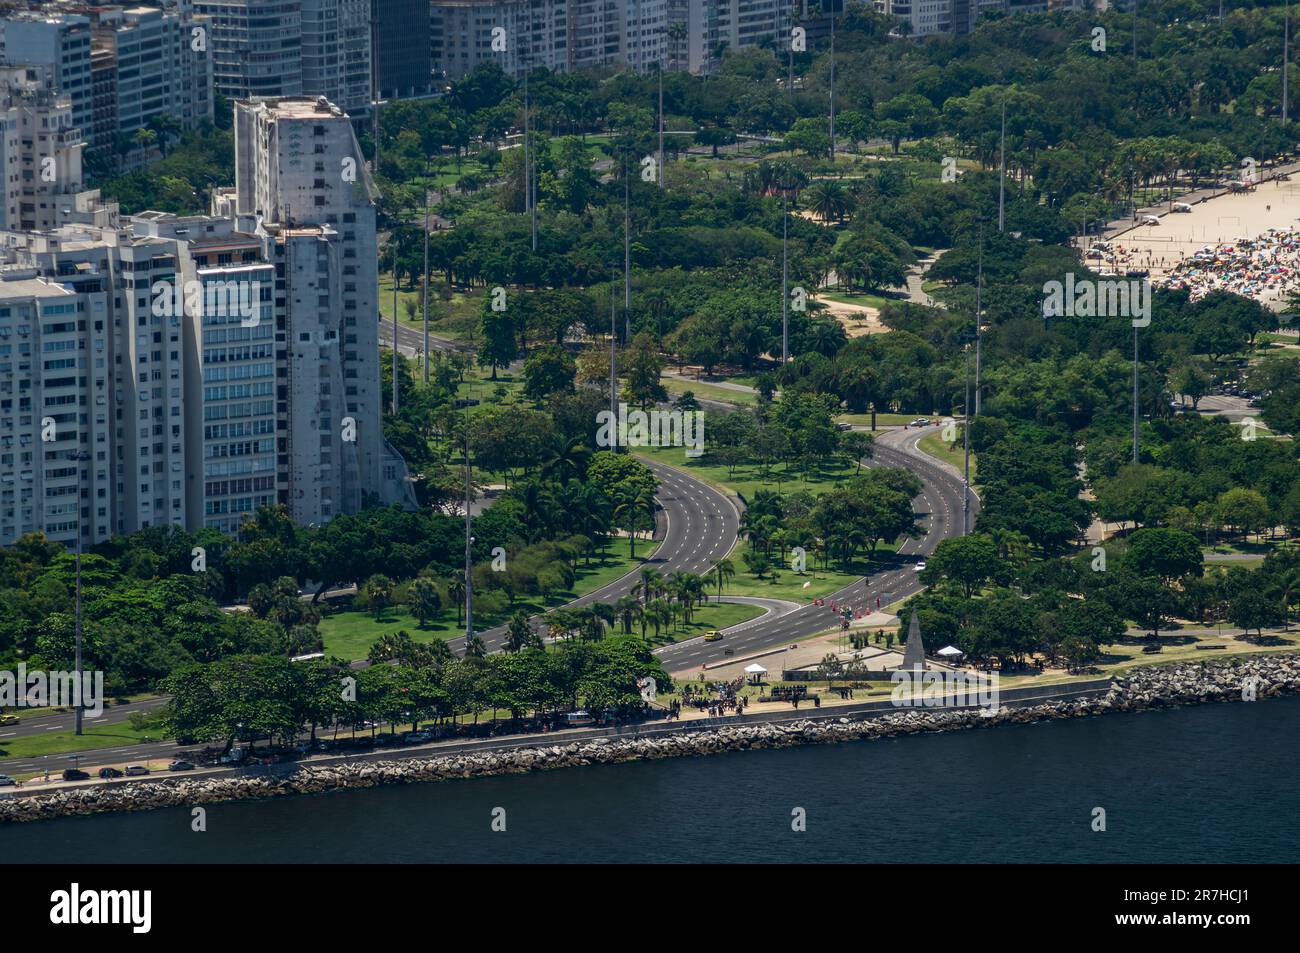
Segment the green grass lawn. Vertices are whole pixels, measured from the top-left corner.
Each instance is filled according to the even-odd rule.
[[[422,330],[422,289],[417,285],[398,284],[398,312],[399,322],[411,326],[419,326]],[[391,272],[381,272],[378,278],[378,302],[381,318],[391,326],[393,315],[393,284]],[[416,321],[407,321],[406,302],[412,303],[415,307]],[[433,311],[433,300],[431,296],[431,318]]]
[[[365,658],[370,648],[382,635],[406,630],[416,642],[430,642],[435,639],[450,640],[463,634],[463,619],[458,623],[455,609],[445,609],[439,617],[423,626],[401,605],[387,608],[377,619],[372,612],[349,608],[332,611],[322,617],[319,627],[324,643],[326,656],[353,659]],[[615,540],[601,559],[593,558],[590,567],[579,563],[575,585],[570,591],[555,594],[544,603],[538,598],[519,600],[501,617],[481,617],[476,613],[475,628],[489,628],[504,622],[519,609],[535,614],[554,608],[610,583],[635,570],[648,561],[657,545],[639,540],[636,559],[629,558],[626,540]]]
[[[881,412],[876,414],[876,427],[881,428],[895,426],[902,426],[909,423],[918,416],[914,414],[901,414]],[[845,413],[835,417],[836,422],[845,422],[855,426],[866,427],[871,426],[872,421],[870,413]]]
[[[134,729],[126,721],[103,726],[86,725],[82,736],[77,736],[72,729],[46,732],[40,734],[0,740],[0,758],[30,758],[72,752],[115,747],[160,740],[167,736],[157,728],[141,731]],[[129,753],[123,753],[123,761],[130,760]],[[61,764],[57,770],[63,770]]]
[[[843,304],[867,306],[878,309],[889,303],[891,299],[877,294],[836,291],[834,292],[819,292],[818,298]]]
[[[660,382],[668,392],[674,398],[687,391],[692,392],[695,397],[745,406],[754,404],[758,396],[751,392],[739,391],[713,386],[706,382],[687,381],[671,377],[661,377]]]
[[[761,580],[747,569],[744,558],[749,543],[742,541],[729,556],[737,573],[724,587],[724,595],[760,596],[802,603],[832,594],[864,576],[881,569],[896,547],[893,543],[882,543],[877,546],[877,559],[858,558],[846,568],[835,562],[829,570],[813,566],[809,556],[807,571],[801,575],[789,568],[789,562],[777,566]]]
[[[636,455],[680,469],[695,477],[720,488],[734,490],[749,499],[757,489],[767,489],[787,494],[804,490],[817,496],[857,473],[856,465],[843,466],[838,459],[821,468],[814,468],[806,477],[793,466],[778,463],[769,468],[765,475],[758,464],[742,464],[735,467],[734,471],[723,465],[710,462],[709,456],[693,459],[685,459],[682,447],[643,447],[636,449]]]
[[[655,634],[653,627],[647,627],[646,638],[653,645],[663,645],[694,638],[710,630],[726,628],[750,620],[764,613],[761,607],[746,604],[710,602],[695,608],[690,623],[683,623]],[[639,624],[633,624],[633,634],[640,634]]]
[[[964,470],[964,450],[962,444],[951,445],[944,439],[940,433],[932,433],[918,440],[918,447],[926,453],[953,466],[960,472]],[[970,456],[970,480],[972,485],[976,485],[977,463],[976,455],[972,452]]]

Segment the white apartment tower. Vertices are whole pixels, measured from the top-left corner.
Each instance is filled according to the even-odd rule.
[[[28,65],[38,69],[42,78],[55,92],[65,94],[71,99],[73,126],[83,130],[92,130],[93,87],[91,69],[91,22],[87,16],[63,13],[46,14],[24,11],[0,17],[0,62],[10,65]]]
[[[232,100],[258,96],[294,96],[302,94],[302,0],[194,0],[193,7],[195,12],[208,18],[209,28],[208,42],[213,60],[212,80],[215,91]]]
[[[240,102],[235,105],[236,214],[257,217],[276,268],[276,306],[284,324],[285,376],[283,383],[284,458],[287,472],[287,506],[299,523],[323,522],[340,513],[358,511],[366,494],[375,493],[383,500],[409,502],[404,467],[383,441],[380,421],[375,190],[365,166],[348,115],[324,99],[292,98]]]
[[[79,293],[58,282],[41,277],[16,277],[0,281],[0,542],[8,543],[29,532],[43,532],[51,539],[75,547],[79,525],[86,546],[111,534],[109,422],[106,406],[92,405],[90,395],[106,393],[107,366],[88,369],[88,362],[105,354],[106,310],[103,291]],[[92,374],[99,381],[95,392],[87,385]],[[86,345],[98,341],[98,350]]]
[[[56,94],[41,80],[34,67],[0,67],[0,229],[34,230],[51,228],[56,224],[61,207],[69,204],[82,187],[82,152],[84,144],[72,120],[70,97]]]
[[[369,0],[193,0],[194,12],[207,18],[215,90],[231,100],[264,97],[324,96],[347,112],[359,114],[369,110],[372,84],[371,39],[371,8]]]

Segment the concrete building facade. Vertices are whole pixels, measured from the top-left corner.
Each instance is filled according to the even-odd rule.
[[[38,75],[34,67],[0,67],[0,229],[41,229],[53,227],[61,210],[83,188],[82,155],[84,143],[72,120],[70,97],[55,94]]]

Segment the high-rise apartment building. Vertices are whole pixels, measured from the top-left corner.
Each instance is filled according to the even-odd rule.
[[[0,281],[0,542],[7,543],[29,532],[44,532],[50,539],[75,546],[80,525],[85,545],[110,534],[108,416],[105,408],[89,403],[93,393],[105,393],[107,368],[89,369],[87,363],[104,352],[106,313],[102,292],[79,293],[54,280],[32,276]],[[98,392],[88,385],[91,373],[99,380]]]
[[[379,99],[422,97],[429,95],[432,85],[432,71],[430,55],[430,21],[428,0],[371,0],[371,14],[373,21],[373,43]]]
[[[185,11],[140,7],[103,7],[90,11],[92,26],[92,75],[94,94],[94,133],[87,136],[94,146],[111,149],[118,145],[116,137],[129,137],[163,117],[176,132],[189,131],[213,119],[212,57],[207,50],[206,23]]]
[[[303,95],[322,95],[352,115],[364,115],[370,108],[372,80],[371,37],[371,0],[301,0],[301,91]]]
[[[430,0],[430,43],[434,73],[448,80],[460,79],[485,62],[495,62],[511,75],[522,76],[525,69],[535,66],[561,71],[624,65],[645,73],[662,64],[665,69],[705,72],[716,67],[721,49],[766,45],[775,47],[787,32],[804,0]]]
[[[236,165],[235,214],[257,217],[276,271],[277,321],[283,321],[285,362],[281,393],[286,427],[280,455],[287,467],[288,507],[297,522],[323,522],[342,512],[356,512],[369,492],[386,501],[410,502],[403,464],[383,439],[380,422],[377,285],[376,192],[367,172],[348,115],[324,99],[292,98],[237,103],[235,118]]]
[[[368,499],[415,506],[404,463],[382,438],[380,414],[374,193],[345,112],[320,99],[239,102],[236,111],[237,187],[214,194],[213,215],[186,216],[149,212],[123,220],[93,192],[70,196],[55,228],[0,231],[0,545],[34,530],[73,544],[79,519],[85,543],[151,526],[168,524],[233,532],[259,505],[282,502],[300,523],[318,523],[360,508]]]
[[[74,127],[89,131],[93,129],[93,87],[91,67],[91,23],[89,17],[67,13],[23,11],[4,15],[0,20],[0,61],[8,65],[34,67],[52,90],[70,97]]]
[[[212,60],[207,51],[206,24],[183,7],[165,10],[152,7],[94,6],[71,0],[43,4],[38,10],[7,14],[0,18],[0,62],[35,69],[51,89],[71,98],[73,125],[79,129],[89,148],[110,150],[124,157],[135,132],[166,117],[165,128],[184,133],[213,118]]]
[[[67,205],[82,187],[82,152],[84,145],[79,132],[73,124],[70,98],[54,93],[32,67],[0,67],[0,228],[32,230],[54,227],[62,206]]]
[[[194,10],[207,18],[213,62],[212,81],[217,92],[232,100],[266,97],[323,96],[354,116],[367,113],[372,96],[372,57],[371,0],[194,0]],[[407,28],[427,29],[426,25]]]
[[[194,0],[193,6],[195,13],[208,17],[208,46],[213,59],[212,80],[215,91],[232,100],[260,96],[294,96],[303,94],[302,49],[302,0]]]

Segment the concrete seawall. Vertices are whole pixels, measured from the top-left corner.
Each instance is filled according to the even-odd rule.
[[[1238,701],[1300,693],[1300,654],[1287,653],[1213,662],[1144,668],[1113,682],[1098,680],[1004,693],[1001,706],[995,713],[975,708],[897,708],[886,702],[824,709],[803,715],[776,713],[748,718],[612,729],[571,739],[520,739],[403,756],[386,753],[320,763],[283,765],[261,773],[242,769],[183,779],[158,778],[12,795],[0,801],[0,823],[34,821],[65,816],[174,807],[417,782],[480,777],[566,767],[848,741],[1151,709],[1218,701]]]

